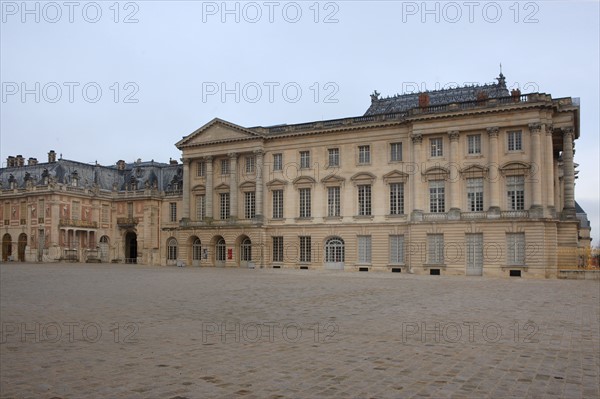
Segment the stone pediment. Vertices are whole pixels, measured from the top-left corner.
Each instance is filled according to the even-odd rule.
[[[282,187],[286,185],[287,183],[286,181],[279,179],[274,179],[265,184],[267,185],[266,186],[270,188],[273,187]]]
[[[396,170],[393,170],[383,176],[384,181],[387,183],[404,182],[408,179],[409,175],[407,173]]]
[[[321,180],[322,183],[327,184],[339,184],[344,182],[345,180],[344,178],[337,175],[331,174],[333,175],[329,175],[322,179]]]
[[[511,161],[504,164],[499,168],[501,172],[505,175],[520,175],[529,174],[531,167],[529,163],[518,161]]]
[[[212,143],[227,141],[233,141],[253,139],[259,139],[263,137],[259,134],[250,130],[218,118],[213,119],[213,120],[182,139],[175,145],[179,150],[185,147],[196,146]]]
[[[487,176],[488,168],[478,164],[473,164],[468,166],[467,166],[460,170],[460,172],[463,176],[468,177],[484,177],[486,174]]]

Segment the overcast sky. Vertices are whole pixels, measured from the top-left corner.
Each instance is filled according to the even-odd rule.
[[[369,95],[375,88],[385,96],[420,89],[432,89],[467,83],[490,84],[498,75],[500,62],[510,88],[520,87],[523,92],[546,92],[555,98],[568,96],[581,98],[581,136],[576,145],[576,162],[580,164],[575,197],[591,216],[595,244],[600,236],[599,165],[599,6],[597,1],[419,2],[402,1],[266,2],[137,1],[133,2],[26,2],[3,1],[0,33],[2,97],[0,116],[0,154],[3,167],[7,156],[20,154],[45,161],[50,148],[66,158],[109,165],[120,159],[167,161],[181,156],[174,143],[216,116],[244,126],[271,125],[362,115],[371,103]]]

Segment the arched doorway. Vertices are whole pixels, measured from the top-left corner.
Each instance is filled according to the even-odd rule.
[[[174,265],[177,263],[178,249],[178,244],[176,238],[172,237],[167,240],[167,265]]]
[[[137,263],[137,234],[134,232],[127,232],[125,238],[125,263]]]
[[[12,240],[10,234],[6,233],[3,237],[2,242],[2,260],[5,262],[9,260],[9,257],[13,256],[12,255]]]
[[[195,266],[200,266],[202,257],[202,251],[201,242],[199,238],[197,237],[191,237],[193,238],[192,245],[192,265]]]
[[[251,262],[252,258],[252,244],[250,239],[246,236],[244,236],[240,243],[240,267],[248,267],[248,263]]]
[[[339,270],[344,269],[345,254],[344,241],[339,237],[332,237],[326,240],[325,247],[325,256],[324,263],[325,269],[332,269]]]
[[[100,258],[102,263],[108,263],[109,261],[109,237],[105,236],[102,236],[99,241],[99,252]]]
[[[223,237],[217,237],[216,243],[215,246],[215,266],[220,267],[224,267],[226,262],[226,243]]]
[[[25,233],[21,233],[18,238],[18,260],[21,262],[25,262],[25,254],[27,243],[27,236]]]

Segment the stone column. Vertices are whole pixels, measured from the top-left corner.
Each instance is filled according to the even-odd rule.
[[[541,137],[541,124],[537,123],[528,124],[531,135],[531,148],[532,178],[532,205],[529,212],[531,217],[538,218],[543,217],[542,188],[542,173],[543,169],[542,160],[542,150],[543,152]]]
[[[499,171],[500,166],[498,162],[498,143],[499,127],[491,127],[487,129],[489,137],[489,158],[490,166],[489,171],[490,201],[490,206],[488,210],[488,217],[500,217],[500,169]]]
[[[545,135],[545,144],[544,167],[545,178],[544,183],[546,187],[545,193],[548,211],[550,217],[555,217],[555,201],[554,184],[554,164],[553,137],[552,135],[553,129],[552,125],[545,125],[546,134]]]
[[[414,174],[411,177],[412,184],[411,185],[413,209],[411,216],[411,221],[421,221],[423,217],[423,204],[422,200],[423,196],[421,184],[421,147],[423,138],[421,133],[413,133],[411,136],[413,153],[412,157]]]
[[[205,195],[206,217],[207,222],[213,220],[213,156],[208,156],[204,158],[206,165],[206,180]]]
[[[460,135],[458,131],[449,131],[448,134],[450,140],[449,159],[449,170],[450,172],[448,182],[448,186],[450,201],[450,207],[448,215],[449,219],[460,219],[460,188],[459,169],[457,161],[459,149],[459,139]]]
[[[573,149],[573,133],[574,131],[572,127],[563,128],[563,150],[562,154],[564,174],[564,189],[563,212],[563,216],[566,218],[575,218],[574,186],[574,162],[573,158],[574,154]]]
[[[189,222],[190,216],[190,178],[191,180],[190,171],[190,165],[191,161],[188,157],[183,160],[183,209],[182,220],[185,224],[185,222]]]
[[[255,151],[256,163],[255,167],[256,173],[256,219],[262,222],[263,214],[264,216],[263,201],[263,152],[264,151],[260,150]]]
[[[230,163],[230,219],[234,220],[237,219],[238,211],[238,201],[237,197],[238,192],[237,169],[237,161],[238,153],[229,153]]]

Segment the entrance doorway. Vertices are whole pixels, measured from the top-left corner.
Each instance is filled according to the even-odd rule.
[[[23,233],[19,235],[18,240],[18,260],[21,262],[25,262],[25,254],[27,243],[27,234]]]
[[[128,232],[125,237],[125,263],[137,263],[137,234],[134,232]]]
[[[482,276],[483,272],[483,234],[477,233],[479,234],[466,234],[466,275],[471,276]]]
[[[12,259],[12,240],[10,234],[6,233],[3,237],[2,242],[2,260],[5,262],[9,260],[9,257],[11,261]]]
[[[103,236],[100,238],[99,245],[99,252],[101,262],[106,263],[110,262],[109,261],[109,239],[107,236]]]

